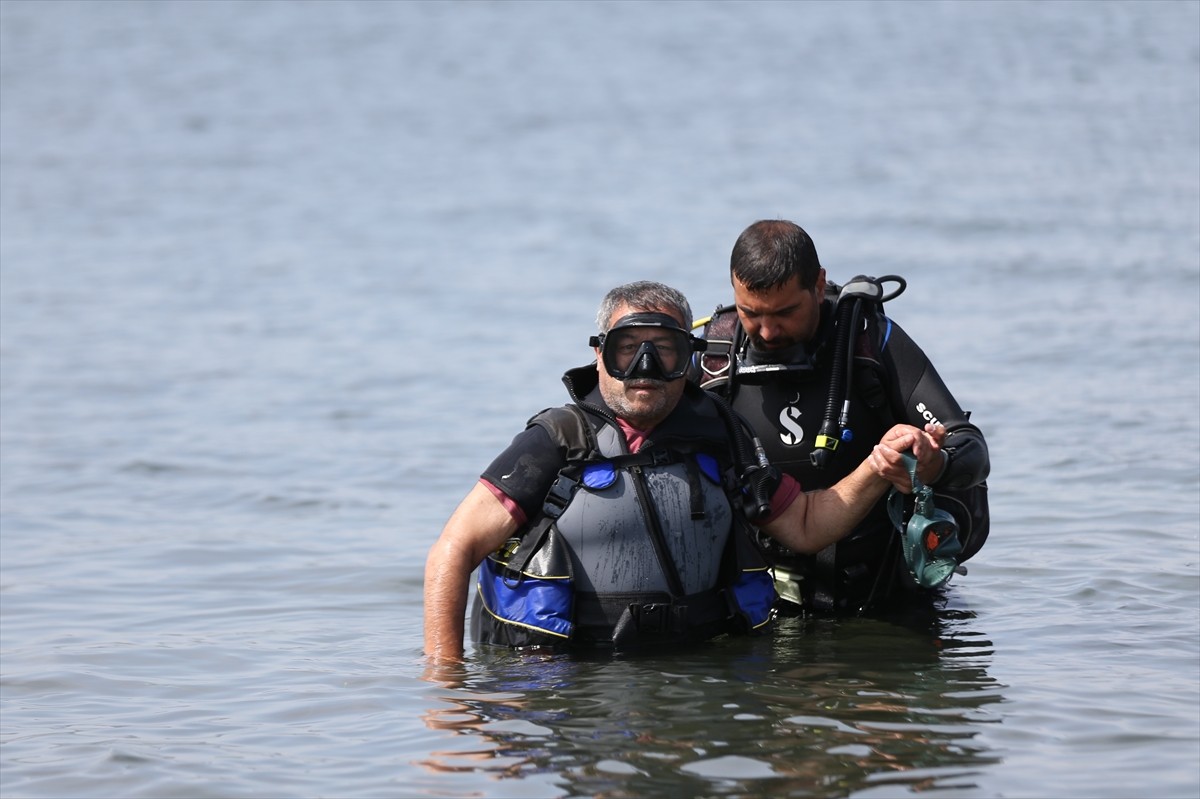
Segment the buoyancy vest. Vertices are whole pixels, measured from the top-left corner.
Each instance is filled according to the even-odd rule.
[[[518,646],[601,646],[628,649],[654,644],[707,639],[719,634],[762,630],[770,622],[775,595],[771,576],[751,538],[749,524],[728,497],[731,463],[729,434],[712,398],[690,384],[677,409],[650,435],[637,453],[629,454],[623,433],[610,417],[595,389],[581,402],[541,412],[528,423],[544,428],[568,458],[547,494],[541,512],[480,566],[472,618],[472,635],[478,642]],[[589,385],[586,370],[574,370],[566,377],[573,392]]]
[[[757,434],[771,463],[796,478],[806,490],[827,485],[831,475],[816,469],[810,458],[826,407],[829,392],[831,347],[823,345],[810,355],[807,363],[782,365],[778,367],[739,363],[729,368],[719,383],[708,381],[704,387],[714,389],[724,383],[723,392],[737,411]],[[883,385],[885,377],[876,346],[870,342],[886,336],[886,320],[870,317],[862,334],[857,336],[853,380],[855,399],[849,406],[848,428],[854,431],[852,439],[839,441],[837,454],[838,462],[851,465],[847,472],[869,455],[872,449],[891,425],[882,412],[888,401]],[[737,325],[736,309],[718,309],[712,324]],[[702,356],[711,366],[717,359],[730,358],[712,345]],[[832,327],[831,312],[827,305],[822,315],[821,329],[826,332]]]
[[[837,443],[837,469],[819,471],[810,457],[827,408],[833,364],[834,317],[841,287],[829,282],[815,348],[795,363],[759,366],[749,361],[747,342],[734,306],[719,307],[704,327],[708,348],[697,360],[700,368],[694,378],[705,388],[724,395],[757,434],[772,464],[796,478],[806,490],[829,486],[869,455],[875,443],[896,423],[905,419],[895,408],[901,403],[882,357],[894,327],[879,303],[864,303],[861,328],[852,341],[853,369],[845,427],[854,435]],[[900,550],[892,546],[895,532],[884,502],[878,502],[849,536],[814,556],[795,555],[773,541],[760,537],[759,543],[781,578],[778,589],[792,601],[818,609],[861,607],[878,594],[883,578],[892,581]],[[935,503],[955,516],[964,547],[958,558],[961,563],[978,551],[988,536],[989,525],[987,486],[985,482],[960,489],[936,487]],[[787,588],[787,580],[800,580],[802,588]]]

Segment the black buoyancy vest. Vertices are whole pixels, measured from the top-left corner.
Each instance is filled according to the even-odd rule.
[[[869,455],[873,447],[892,425],[884,383],[886,377],[879,355],[879,339],[886,334],[886,320],[880,315],[868,314],[866,326],[855,342],[853,389],[854,397],[849,407],[849,425],[853,437],[838,444],[836,469],[818,470],[809,458],[826,410],[832,367],[831,347],[824,343],[812,356],[810,364],[783,366],[776,370],[757,372],[738,367],[738,350],[744,350],[745,340],[733,305],[718,309],[708,326],[709,348],[700,358],[704,370],[701,386],[723,393],[758,436],[771,464],[797,479],[805,491],[828,487],[851,471]],[[832,303],[826,302],[823,306],[819,340],[826,342],[833,332]]]
[[[881,359],[892,328],[879,303],[866,303],[863,328],[853,341],[854,369],[847,427],[854,437],[839,442],[834,469],[818,470],[810,460],[814,439],[826,412],[832,370],[831,343],[836,332],[834,316],[839,287],[830,283],[817,338],[820,343],[807,365],[759,371],[740,368],[739,355],[748,346],[734,305],[719,307],[706,324],[704,337],[709,344],[698,360],[700,369],[694,377],[701,386],[724,395],[756,432],[772,464],[795,477],[806,491],[830,486],[862,462],[885,433],[901,418],[892,407],[888,386],[891,381]],[[771,561],[808,576],[807,594],[818,607],[843,603],[844,581],[853,581],[860,587],[876,584],[879,569],[894,565],[883,555],[894,532],[884,502],[878,502],[850,536],[815,556],[796,556],[773,542],[760,539]],[[935,503],[955,516],[964,542],[960,563],[980,550],[990,530],[986,482],[963,489],[936,488]]]

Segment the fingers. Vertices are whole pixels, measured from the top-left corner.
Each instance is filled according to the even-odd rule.
[[[940,452],[942,443],[947,435],[944,425],[929,423],[922,429],[907,425],[897,425],[887,432],[880,443],[898,451],[910,450],[923,467],[936,460],[940,462]]]
[[[894,449],[889,444],[876,444],[868,458],[869,463],[878,476],[887,481],[904,493],[910,493],[912,489],[911,477],[904,463],[901,450]]]
[[[947,435],[945,427],[939,423],[928,423],[921,429],[908,425],[896,425],[884,435],[873,454],[873,465],[877,473],[906,494],[912,491],[912,481],[903,458],[903,453],[910,453],[917,463],[917,472],[923,481],[936,479],[945,467],[945,456],[941,446]]]
[[[909,452],[917,460],[917,472],[926,477],[940,473],[943,463],[941,445],[947,435],[944,425],[929,423],[922,429],[909,425],[896,425],[888,431],[874,449],[871,455],[871,464],[877,474],[904,493],[912,493],[912,480],[902,453]]]
[[[906,425],[898,425],[887,431],[879,443],[899,453],[913,448],[924,434],[916,428]]]

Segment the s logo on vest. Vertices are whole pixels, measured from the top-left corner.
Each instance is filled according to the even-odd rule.
[[[797,421],[801,415],[800,409],[794,406],[787,406],[780,412],[779,417],[780,424],[788,431],[780,433],[780,439],[785,445],[792,446],[799,445],[804,439],[804,433]]]

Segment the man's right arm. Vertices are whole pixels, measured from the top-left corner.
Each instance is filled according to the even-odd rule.
[[[911,484],[902,465],[902,452],[911,451],[919,457],[937,449],[942,431],[930,433],[908,425],[897,425],[887,432],[868,457],[856,469],[833,486],[801,494],[777,516],[762,525],[763,530],[793,551],[806,554],[814,554],[839,540],[851,531],[893,484],[906,493],[911,490]]]
[[[427,557],[424,588],[425,654],[434,661],[460,660],[463,650],[464,619],[471,573],[487,555],[502,546],[541,506],[542,499],[565,462],[565,453],[541,425],[531,424],[490,464],[474,487],[451,516]]]
[[[470,576],[472,572],[487,555],[498,548],[517,531],[518,524],[510,512],[484,483],[478,482],[455,510],[427,555],[424,583],[424,646],[426,656],[436,662],[460,660],[463,653],[464,622]]]

